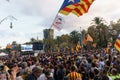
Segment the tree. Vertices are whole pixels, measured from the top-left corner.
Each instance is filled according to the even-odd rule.
[[[35,38],[31,38],[30,41],[31,42],[35,42],[37,40]]]
[[[62,35],[61,36],[62,43],[61,47],[68,47],[69,45],[69,40],[68,42],[69,38],[69,35],[68,34],[64,34]]]
[[[70,45],[74,47],[78,44],[79,38],[79,34],[80,36],[79,32],[74,30],[74,31],[71,32],[69,36],[70,36],[70,41],[72,45]]]
[[[62,44],[61,40],[61,37],[59,36],[57,36],[56,40],[57,40],[58,47],[59,49],[61,42]]]
[[[12,44],[12,50],[19,51],[21,51],[21,45],[19,44],[15,41],[13,41]]]
[[[111,34],[113,42],[114,43],[116,39],[120,32],[120,19],[116,22],[111,21],[110,25],[111,27]]]
[[[94,36],[92,37],[96,39],[94,40],[98,43],[97,44],[100,48],[105,47],[107,47],[107,34],[109,31],[108,30],[108,26],[104,24],[106,23],[104,19],[99,17],[95,17],[92,21],[93,21],[92,24],[92,26],[87,30]],[[92,32],[90,32],[91,29]]]

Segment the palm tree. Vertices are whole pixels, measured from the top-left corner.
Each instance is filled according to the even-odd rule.
[[[105,47],[107,43],[106,38],[106,34],[108,30],[107,31],[107,26],[104,24],[106,23],[104,19],[99,17],[95,17],[92,21],[93,21],[92,24],[93,24],[92,27],[94,27],[94,32],[95,36],[97,39],[97,43],[99,47]],[[105,43],[106,41],[106,44],[105,45],[101,44],[104,42]]]

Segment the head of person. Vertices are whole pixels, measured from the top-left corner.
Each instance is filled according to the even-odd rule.
[[[50,76],[50,71],[46,70],[45,73],[45,75],[48,79]]]
[[[75,66],[72,66],[71,69],[71,71],[75,71],[76,70]]]
[[[40,66],[36,66],[32,69],[32,73],[37,77],[39,77],[42,72],[42,68]]]
[[[118,73],[117,69],[115,68],[114,67],[111,71],[112,75],[117,75]]]
[[[97,75],[99,74],[99,70],[95,68],[94,70],[94,74]]]

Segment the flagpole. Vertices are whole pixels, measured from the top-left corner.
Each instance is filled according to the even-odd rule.
[[[50,40],[51,38],[50,33],[54,23],[59,13],[59,12],[58,10],[57,14],[56,14],[54,19],[49,29],[48,30],[48,36],[49,44],[49,48],[50,52],[52,52],[51,50],[51,46],[50,42],[51,44]],[[63,2],[64,2],[64,1],[63,0]],[[60,10],[60,9],[59,8],[59,10]]]
[[[51,30],[56,18],[59,13],[58,11],[49,29],[47,30],[49,30],[48,33],[49,44],[49,48],[50,52],[52,52],[51,48],[51,44],[50,40],[51,38],[50,34]]]
[[[51,29],[55,21],[55,20],[57,17],[62,6],[61,6],[54,19],[52,24],[51,25],[49,29]],[[62,4],[63,6],[63,4],[65,0],[64,0]]]
[[[60,13],[58,12],[55,17],[49,29],[49,31],[52,27],[58,14]]]
[[[50,32],[55,21],[59,13],[60,9],[59,10],[56,15],[49,29],[48,28],[49,31],[48,32],[49,36],[48,34],[49,40],[49,46],[51,50],[50,41]],[[62,5],[64,2],[63,0],[63,2]],[[60,6],[60,8],[61,8],[61,7]]]

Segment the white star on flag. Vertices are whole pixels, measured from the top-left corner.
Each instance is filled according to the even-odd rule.
[[[70,0],[67,2],[73,2],[74,4],[74,0]]]

